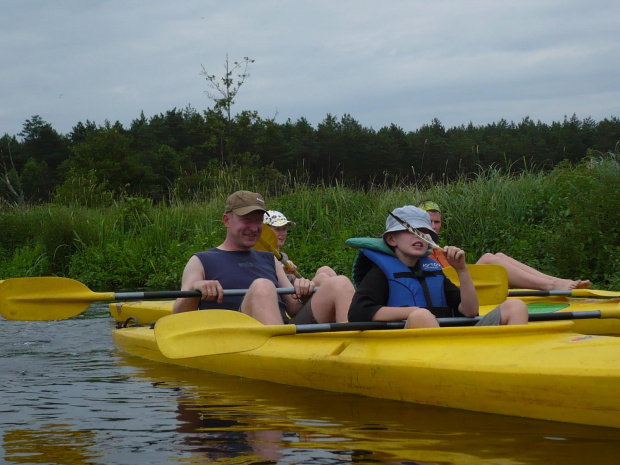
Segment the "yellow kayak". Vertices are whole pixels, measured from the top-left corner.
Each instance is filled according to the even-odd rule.
[[[573,333],[573,322],[544,322],[522,326],[470,327],[407,330],[403,329],[294,334],[294,325],[265,326],[238,312],[222,311],[206,311],[167,316],[158,321],[154,330],[148,326],[117,329],[113,331],[114,344],[122,351],[149,359],[218,373],[324,390],[452,408],[572,423],[620,428],[620,338]]]
[[[174,301],[150,301],[117,302],[109,304],[110,315],[117,321],[121,323],[130,322],[146,325],[154,322],[163,317],[171,314]]]
[[[579,298],[555,296],[553,297],[518,297],[525,302],[531,315],[543,313],[564,312],[579,312],[599,310],[603,313],[611,311],[616,312],[620,311],[620,299],[605,299]],[[109,305],[110,315],[118,321],[122,323],[130,319],[140,324],[146,325],[154,322],[163,317],[171,314],[173,301],[135,301],[133,302],[117,302]],[[584,334],[601,335],[620,335],[620,318],[593,318],[575,320],[574,331]],[[480,308],[480,314],[483,315],[495,308],[495,305],[487,305]]]
[[[526,296],[519,297],[509,297],[519,299],[524,301],[527,305],[530,315],[555,312],[574,312],[599,310],[603,313],[608,312],[616,312],[620,311],[620,299],[581,297],[553,296],[546,297]],[[584,334],[620,336],[620,318],[594,318],[590,319],[585,319],[575,320],[575,326],[574,331]],[[489,307],[481,308],[481,314],[486,313]]]

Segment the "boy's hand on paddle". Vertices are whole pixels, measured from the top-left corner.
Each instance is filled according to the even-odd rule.
[[[465,258],[466,253],[461,249],[457,247],[453,246],[445,246],[443,249],[445,255],[450,265],[456,269],[454,270],[462,270],[467,269]]]

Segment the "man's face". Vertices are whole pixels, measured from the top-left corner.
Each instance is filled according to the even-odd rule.
[[[428,213],[430,217],[431,226],[434,231],[438,234],[440,233],[441,227],[441,213],[436,211],[428,211]]]
[[[263,211],[257,210],[241,216],[231,212],[224,214],[224,223],[228,230],[228,236],[233,242],[236,248],[243,250],[249,250],[255,245],[261,235],[263,224]]]

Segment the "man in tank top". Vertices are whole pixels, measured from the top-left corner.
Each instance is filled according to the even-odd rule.
[[[182,281],[182,290],[199,290],[202,294],[201,298],[180,298],[176,300],[173,309],[174,313],[203,309],[221,309],[238,310],[253,317],[264,324],[279,324],[286,323],[303,324],[347,321],[348,308],[355,290],[351,282],[345,275],[328,280],[315,292],[315,283],[305,278],[295,279],[294,294],[278,294],[276,289],[291,286],[283,267],[278,266],[274,254],[253,249],[261,234],[263,225],[263,215],[267,211],[263,197],[259,194],[247,191],[237,191],[227,198],[223,222],[227,231],[225,241],[217,247],[192,255],[184,269]],[[247,289],[245,296],[224,296],[224,289]]]

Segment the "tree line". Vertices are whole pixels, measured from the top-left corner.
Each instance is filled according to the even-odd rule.
[[[347,113],[339,118],[329,114],[315,127],[304,118],[279,124],[274,118],[261,118],[255,111],[243,111],[232,117],[229,106],[217,106],[200,112],[191,107],[170,110],[147,118],[143,112],[125,128],[120,122],[99,124],[89,121],[77,123],[68,134],[61,134],[38,115],[27,120],[18,136],[6,134],[0,139],[0,203],[30,205],[48,202],[94,204],[101,193],[108,193],[110,199],[120,195],[141,197],[162,201],[172,198],[184,200],[216,183],[222,171],[236,170],[240,178],[247,176],[269,180],[276,190],[279,179],[293,179],[309,184],[342,185],[365,189],[375,184],[447,182],[461,176],[471,176],[490,167],[513,171],[550,169],[565,160],[576,163],[593,152],[617,153],[620,136],[620,119],[612,117],[597,122],[590,118],[579,119],[576,115],[551,124],[532,121],[528,116],[518,123],[502,121],[477,127],[471,123],[446,129],[438,118],[410,132],[394,124],[376,130],[362,125]]]

